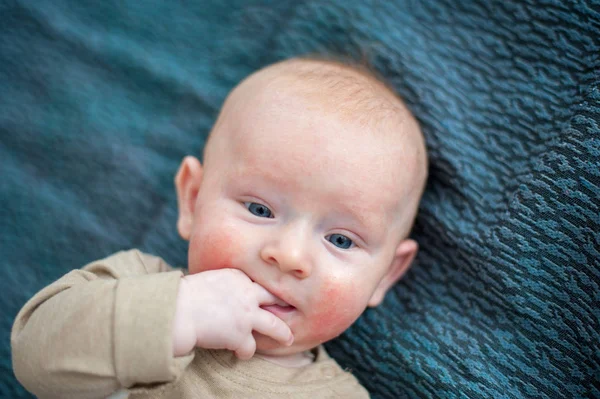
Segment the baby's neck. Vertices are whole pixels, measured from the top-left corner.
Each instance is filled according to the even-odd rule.
[[[294,368],[306,366],[314,362],[316,356],[310,351],[306,351],[298,353],[289,355],[281,356],[258,354],[256,356],[265,360],[272,363],[285,367],[290,368]]]

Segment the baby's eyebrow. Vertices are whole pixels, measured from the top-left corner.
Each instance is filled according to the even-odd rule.
[[[341,202],[338,207],[338,211],[341,215],[349,217],[357,222],[359,230],[371,234],[380,230],[384,221],[379,218],[369,209],[355,203],[349,203]]]

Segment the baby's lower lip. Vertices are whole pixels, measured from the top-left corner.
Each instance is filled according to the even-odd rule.
[[[265,305],[261,306],[261,308],[270,312],[278,316],[286,315],[296,310],[296,308],[292,306],[282,306],[277,304],[274,304],[270,305]]]

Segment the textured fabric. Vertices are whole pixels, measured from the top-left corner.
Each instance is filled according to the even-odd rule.
[[[269,399],[296,398],[314,399],[338,397],[349,398],[369,398],[368,393],[351,374],[346,372],[328,355],[322,345],[316,350],[314,362],[303,367],[287,368],[256,357],[246,361],[239,361],[232,352],[200,349],[180,357],[173,357],[173,339],[171,334],[179,283],[183,275],[180,270],[174,270],[161,259],[130,249],[93,262],[79,270],[71,271],[36,294],[18,314],[11,336],[14,371],[20,382],[40,399],[123,397],[123,388],[129,388],[130,399],[243,398]]]
[[[31,295],[69,270],[123,248],[136,247],[162,256],[171,264],[185,265],[187,247],[176,235],[173,175],[183,154],[199,153],[224,96],[242,77],[271,62],[302,53],[354,54],[369,59],[400,93],[421,122],[430,148],[431,176],[414,233],[422,248],[415,264],[379,309],[371,310],[327,349],[343,366],[351,367],[375,398],[430,397],[455,398],[555,398],[600,397],[600,216],[600,4],[596,1],[530,0],[316,1],[208,1],[188,2],[117,0],[92,3],[73,0],[0,0],[0,260],[0,307],[4,310],[0,328],[0,397],[29,398],[13,378],[9,358],[9,330],[16,313]]]

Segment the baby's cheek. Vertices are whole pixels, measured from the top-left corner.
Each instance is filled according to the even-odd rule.
[[[214,270],[232,267],[232,260],[234,256],[239,250],[236,245],[237,241],[229,230],[225,230],[216,231],[203,235],[194,236],[190,242],[190,248],[189,265],[190,273],[196,273],[209,270]]]
[[[361,298],[360,294],[355,291],[353,284],[340,284],[330,283],[322,292],[318,300],[313,304],[316,311],[312,316],[307,330],[313,339],[323,342],[331,339],[337,336],[347,329],[360,315],[365,310],[365,303]]]

